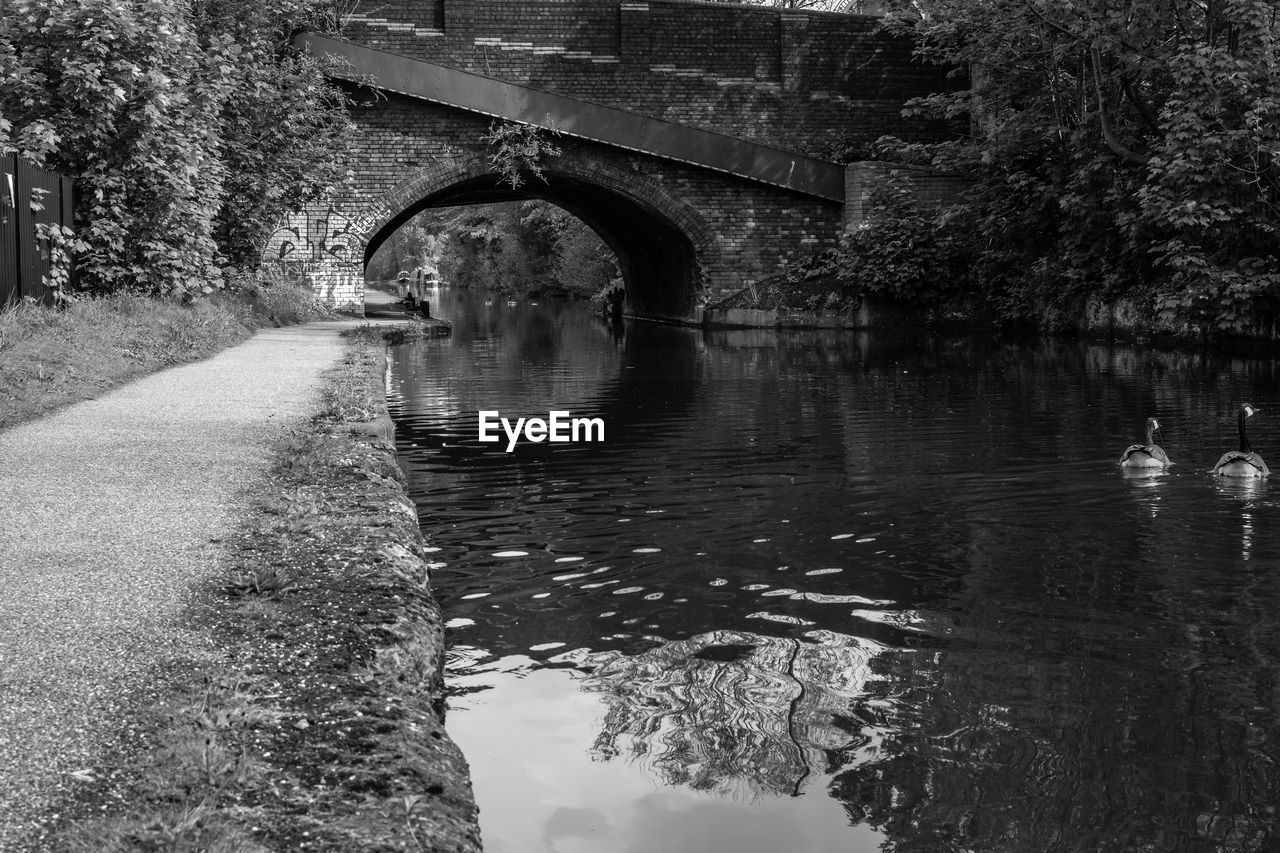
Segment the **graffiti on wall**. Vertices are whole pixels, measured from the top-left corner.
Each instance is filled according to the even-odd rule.
[[[315,207],[289,217],[276,231],[268,247],[267,258],[276,262],[289,264],[318,265],[325,263],[356,263],[360,261],[360,236],[356,223],[341,213],[332,203],[322,207]]]

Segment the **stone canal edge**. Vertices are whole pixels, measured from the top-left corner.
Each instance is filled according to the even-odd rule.
[[[150,749],[113,780],[111,791],[88,785],[66,814],[85,816],[96,801],[128,801],[131,815],[73,820],[53,840],[58,850],[113,850],[179,843],[166,849],[261,851],[480,851],[477,813],[465,760],[444,730],[443,621],[430,589],[428,554],[396,455],[385,393],[386,347],[413,337],[449,334],[448,323],[416,323],[391,326],[361,326],[348,333],[348,348],[340,363],[325,375],[321,410],[276,448],[271,475],[237,533],[221,544],[228,556],[226,571],[203,587],[185,619],[209,638],[208,654],[168,668],[162,702],[152,710]]]

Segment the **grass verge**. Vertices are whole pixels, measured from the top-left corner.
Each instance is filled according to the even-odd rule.
[[[305,322],[332,316],[307,288],[284,283],[247,288],[186,304],[169,300],[125,294],[82,298],[63,309],[19,303],[0,309],[0,429],[30,420],[68,404],[88,399],[141,376],[172,365],[198,360],[244,340],[260,328]]]
[[[154,748],[124,776],[132,814],[77,822],[55,839],[55,849],[77,851],[479,851],[476,813],[464,759],[443,730],[443,633],[440,612],[430,595],[425,547],[396,461],[384,391],[385,349],[382,332],[365,327],[354,336],[344,361],[326,377],[323,411],[279,447],[269,481],[237,538],[222,544],[229,556],[225,574],[204,592],[192,618],[211,638],[209,657],[177,667],[163,703],[149,712]]]

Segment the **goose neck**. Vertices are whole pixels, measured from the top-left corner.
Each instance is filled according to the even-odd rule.
[[[1248,453],[1252,452],[1248,439],[1246,429],[1246,414],[1242,408],[1238,415],[1239,448],[1241,453]]]

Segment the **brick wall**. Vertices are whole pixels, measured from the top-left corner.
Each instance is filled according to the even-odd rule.
[[[441,0],[373,0],[348,19],[342,36],[363,44],[520,84],[796,151],[821,154],[848,143],[867,143],[886,133],[913,140],[936,138],[950,129],[938,123],[903,119],[899,113],[906,99],[957,85],[939,68],[915,61],[909,43],[878,33],[876,18],[678,0]]]
[[[648,233],[681,235],[691,256],[680,267],[692,277],[678,290],[671,289],[670,270],[648,266],[649,259],[637,258],[635,279],[628,282],[633,306],[655,316],[691,318],[696,303],[724,296],[814,250],[834,246],[841,231],[841,205],[722,174],[581,140],[561,139],[563,153],[549,164],[550,183],[521,187],[568,208],[586,221],[614,228],[615,249],[662,255],[665,246],[653,247],[640,239]],[[353,297],[369,246],[374,246],[413,213],[442,199],[456,204],[477,193],[492,193],[499,185],[487,163],[488,150],[479,139],[488,129],[488,119],[462,111],[393,95],[359,105],[354,116],[361,130],[354,183],[280,225],[267,248],[266,261],[304,267],[312,282],[340,300]],[[624,208],[630,219],[617,218]]]
[[[820,157],[850,143],[867,143],[886,133],[913,140],[934,139],[951,131],[939,124],[904,120],[900,114],[904,100],[951,86],[940,69],[915,62],[909,44],[877,32],[874,18],[682,0],[366,0],[346,21],[342,36],[365,45],[511,82]],[[632,307],[650,315],[692,318],[699,303],[726,295],[815,250],[834,246],[847,220],[842,205],[698,168],[575,139],[564,139],[548,185],[529,189],[573,211],[598,229],[623,260]],[[280,226],[266,250],[266,260],[299,268],[330,301],[350,305],[362,298],[364,260],[384,236],[424,205],[492,199],[495,184],[480,137],[488,130],[488,118],[395,95],[367,100],[355,109],[360,132],[355,180]],[[847,174],[851,215],[858,218],[882,164],[860,164]],[[945,192],[945,180],[920,177],[922,197]]]
[[[896,173],[907,184],[914,202],[925,209],[936,209],[958,202],[964,192],[974,184],[972,178],[925,167],[874,161],[850,163],[845,172],[844,230],[848,231],[865,224],[869,221],[874,195],[879,191],[888,187],[890,176]]]

